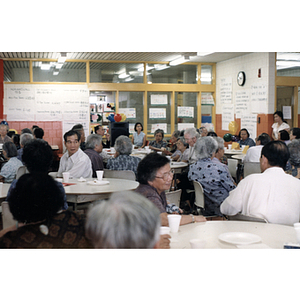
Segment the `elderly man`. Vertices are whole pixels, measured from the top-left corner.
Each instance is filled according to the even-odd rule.
[[[101,156],[99,155],[102,151],[102,137],[96,134],[92,134],[87,137],[86,148],[87,149],[83,152],[88,155],[91,161],[92,165],[93,175],[91,175],[95,178],[97,177],[96,172],[98,170],[102,170],[104,169],[103,160]]]
[[[4,124],[1,124],[0,127],[0,144],[3,144],[8,141],[11,141],[11,138],[7,135],[8,131],[8,126]]]
[[[112,194],[109,200],[94,206],[88,213],[86,225],[86,235],[92,242],[95,248],[114,249],[137,249],[170,248],[169,243],[170,235],[164,235],[160,236],[160,215],[159,211],[154,204],[141,195],[130,191],[126,191]]]
[[[184,133],[184,137],[186,141],[189,145],[189,164],[195,163],[197,160],[195,152],[194,146],[196,142],[198,137],[199,137],[199,133],[197,132],[195,128],[187,128]]]
[[[105,130],[102,125],[98,125],[94,127],[94,132],[99,135],[103,138],[104,136],[105,135],[106,137],[106,142],[105,144],[103,140],[102,141],[103,148],[110,148],[110,137],[109,133],[106,133],[106,135],[105,134]]]
[[[262,173],[256,174],[252,174],[246,177],[240,182],[235,190],[231,191],[229,195],[221,205],[221,212],[226,215],[233,215],[240,213],[246,215],[258,217],[266,219],[268,222],[288,225],[292,225],[300,220],[300,181],[292,176],[285,173],[284,169],[289,158],[289,154],[288,147],[282,141],[271,141],[262,148],[260,163]]]
[[[59,169],[56,177],[62,177],[62,172],[69,172],[71,177],[76,178],[84,177],[85,178],[92,177],[92,166],[91,161],[87,155],[80,149],[80,132],[71,130],[64,134],[64,143],[67,149],[66,153],[62,157],[60,161]]]
[[[271,137],[266,133],[263,133],[259,135],[256,141],[256,146],[250,147],[247,151],[246,155],[243,161],[246,162],[260,162],[261,152],[262,149],[264,145],[271,141]]]
[[[24,146],[30,141],[34,138],[32,134],[28,133],[23,133],[22,135],[21,133],[20,140],[20,149],[17,150],[17,158],[22,162],[23,162],[22,158],[23,150]]]
[[[201,137],[206,136],[208,135],[208,131],[206,127],[200,127],[199,129],[200,135]]]
[[[136,175],[137,173],[137,169],[138,165],[141,160],[141,158],[133,156],[130,156],[130,155],[132,151],[132,144],[130,138],[126,136],[122,135],[115,140],[115,144],[114,147],[116,152],[114,156],[116,158],[109,159],[107,163],[107,169],[116,170],[132,170]]]

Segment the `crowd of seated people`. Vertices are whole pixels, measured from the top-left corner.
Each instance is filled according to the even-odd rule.
[[[224,140],[214,132],[202,127],[200,131],[195,128],[189,128],[181,132],[174,131],[168,145],[164,138],[164,131],[159,129],[154,132],[154,140],[149,145],[153,151],[142,159],[131,155],[134,144],[130,138],[121,135],[115,141],[115,155],[108,158],[104,164],[103,155],[102,125],[85,139],[84,130],[82,124],[77,124],[63,135],[66,151],[61,158],[57,176],[61,178],[63,172],[68,171],[73,178],[83,178],[96,177],[96,171],[105,168],[115,170],[132,170],[136,175],[139,185],[135,192],[113,194],[110,199],[94,206],[87,215],[87,219],[69,210],[62,182],[55,181],[48,175],[53,157],[52,149],[46,141],[32,133],[39,133],[39,127],[22,130],[20,137],[20,157],[29,172],[17,180],[12,175],[12,183],[8,193],[7,200],[17,224],[0,232],[0,248],[166,248],[170,248],[169,236],[160,236],[157,229],[159,225],[168,226],[167,214],[182,214],[180,225],[196,222],[206,222],[205,216],[218,216],[222,217],[239,213],[263,217],[270,222],[289,225],[299,220],[300,210],[295,209],[300,202],[300,188],[298,188],[300,175],[300,128],[292,128],[289,137],[289,143],[278,141],[274,144],[268,134],[263,133],[258,136],[255,144],[246,128],[239,130],[240,145],[249,145],[245,161],[260,161],[262,174],[249,175],[236,184],[232,178],[226,164],[226,157],[224,151]],[[173,178],[170,162],[166,155],[175,154],[175,161],[188,163],[187,167],[179,177],[178,188],[183,190],[179,207],[167,201],[166,192],[170,190]],[[202,215],[198,215],[193,208],[193,200],[187,191],[193,188],[193,180],[200,182],[203,188],[205,200],[205,208]],[[115,235],[115,231],[109,231],[107,226],[115,228],[120,227],[120,231],[128,234],[124,240]],[[7,145],[17,147],[10,141],[3,144],[4,155],[8,157],[8,164],[15,156],[9,158]],[[19,238],[25,234],[36,234],[31,243],[26,243]],[[145,230],[145,221],[149,230],[143,239],[137,238],[140,230]],[[54,225],[59,227],[60,234],[54,238],[51,229]],[[43,203],[38,203],[48,189],[52,191]],[[73,243],[63,237],[77,232]],[[20,200],[28,207],[20,214]],[[36,193],[32,200],[28,195],[29,188]],[[29,212],[31,205],[39,208],[40,215],[33,210]],[[263,192],[268,180],[273,183]],[[73,227],[69,225],[74,221],[78,226]],[[279,206],[285,207],[279,214]],[[277,139],[282,139],[280,130]],[[43,214],[45,210],[49,211],[48,215]],[[259,206],[256,200],[259,194]],[[56,201],[50,203],[55,196]],[[124,221],[125,215],[129,222]],[[276,197],[269,199],[275,193]]]

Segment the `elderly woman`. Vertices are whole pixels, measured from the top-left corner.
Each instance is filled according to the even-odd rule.
[[[102,139],[101,135],[96,134],[92,134],[87,137],[86,145],[85,146],[86,150],[84,150],[84,153],[88,155],[90,159],[92,164],[93,178],[97,178],[96,171],[99,170],[104,170],[103,159],[100,155],[102,151],[103,147],[102,143]]]
[[[11,183],[15,178],[19,167],[23,166],[22,162],[17,158],[17,149],[13,142],[9,141],[3,144],[3,153],[4,157],[9,161],[5,163],[1,170],[0,175],[0,181],[7,183]]]
[[[179,137],[181,138],[178,138],[176,144],[177,148],[180,152],[180,154],[177,160],[175,161],[180,162],[188,162],[189,150],[189,146],[188,144],[183,137]]]
[[[137,180],[140,184],[138,188],[134,192],[140,193],[156,205],[160,212],[161,219],[161,223],[164,227],[168,225],[167,213],[173,213],[174,206],[168,205],[166,198],[165,191],[170,189],[173,177],[173,173],[171,169],[169,159],[156,153],[150,153],[141,161],[138,167],[137,174]],[[206,220],[203,216],[183,215],[182,216],[180,225],[196,222],[201,222]]]
[[[249,146],[249,148],[254,146],[256,145],[253,139],[250,138],[250,135],[247,129],[245,128],[244,128],[240,130],[239,135],[240,140],[239,141],[239,145],[242,146]]]
[[[291,141],[295,139],[300,139],[300,128],[295,127],[291,129],[290,134],[290,139]]]
[[[216,140],[212,137],[203,137],[200,139],[198,139],[195,145],[195,150],[198,161],[190,166],[188,177],[191,181],[195,180],[199,182],[202,186],[204,191],[205,201],[205,211],[204,215],[218,215],[222,216],[220,210],[220,206],[223,201],[228,197],[230,191],[234,189],[235,187],[226,169],[223,165],[216,163],[212,161],[218,148],[218,144]]]
[[[177,160],[179,157],[181,153],[177,148],[177,143],[176,145],[177,139],[178,139],[180,135],[180,131],[179,130],[175,130],[172,134],[172,135],[168,143],[168,147],[170,148],[167,154],[167,155],[171,155],[171,159],[173,160]]]
[[[134,127],[134,131],[135,131],[132,136],[132,143],[134,146],[144,148],[146,145],[146,136],[144,132],[141,131],[143,131],[143,127],[142,123],[138,122],[137,122]]]
[[[130,170],[134,172],[136,175],[138,165],[141,160],[141,158],[133,156],[130,156],[130,155],[132,151],[132,145],[131,141],[127,136],[121,135],[115,140],[115,144],[114,147],[116,152],[115,153],[114,158],[108,160],[107,165],[107,169],[116,170]]]
[[[92,248],[91,244],[85,237],[84,222],[80,215],[75,212],[67,210],[61,211],[64,201],[64,195],[57,185],[52,177],[43,173],[29,173],[20,177],[8,200],[10,210],[17,225],[4,229],[0,234],[0,248]]]
[[[281,111],[276,111],[273,115],[274,118],[274,122],[272,126],[273,131],[272,133],[272,137],[274,140],[278,140],[278,135],[280,130],[286,130],[288,133],[290,129],[290,127],[284,119],[283,114]]]
[[[0,144],[3,144],[8,141],[11,141],[11,138],[7,135],[8,131],[8,126],[4,124],[0,124]]]
[[[156,151],[163,152],[168,151],[166,150],[167,144],[167,142],[163,141],[164,135],[164,131],[160,129],[157,129],[154,133],[155,140],[150,142],[149,145],[149,149]]]
[[[288,146],[290,157],[288,163],[289,167],[286,173],[290,174],[295,177],[299,179],[300,179],[300,140],[298,139],[294,139]]]

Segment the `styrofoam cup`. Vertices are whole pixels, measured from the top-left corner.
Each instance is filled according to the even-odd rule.
[[[198,239],[191,239],[190,242],[191,248],[194,249],[203,249],[205,248],[206,242],[204,240]]]
[[[300,243],[300,227],[296,226],[298,227],[294,227],[296,234],[297,242]]]
[[[232,145],[228,145],[228,149],[231,150],[232,149]]]
[[[104,171],[99,170],[97,171],[96,172],[97,176],[97,180],[100,181],[103,179],[103,175]]]
[[[169,216],[168,214],[168,219],[170,230],[170,231],[174,233],[178,232],[179,227],[181,218],[181,215],[174,214],[170,214]]]
[[[163,226],[161,227],[160,228],[160,235],[169,234],[170,234],[170,227],[167,227]]]
[[[63,177],[63,181],[65,182],[69,182],[70,173],[68,172],[64,172],[62,173]]]

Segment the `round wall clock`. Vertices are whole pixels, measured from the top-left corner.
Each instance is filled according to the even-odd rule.
[[[243,86],[245,84],[246,78],[245,72],[241,71],[240,71],[237,76],[237,82],[239,86]]]

